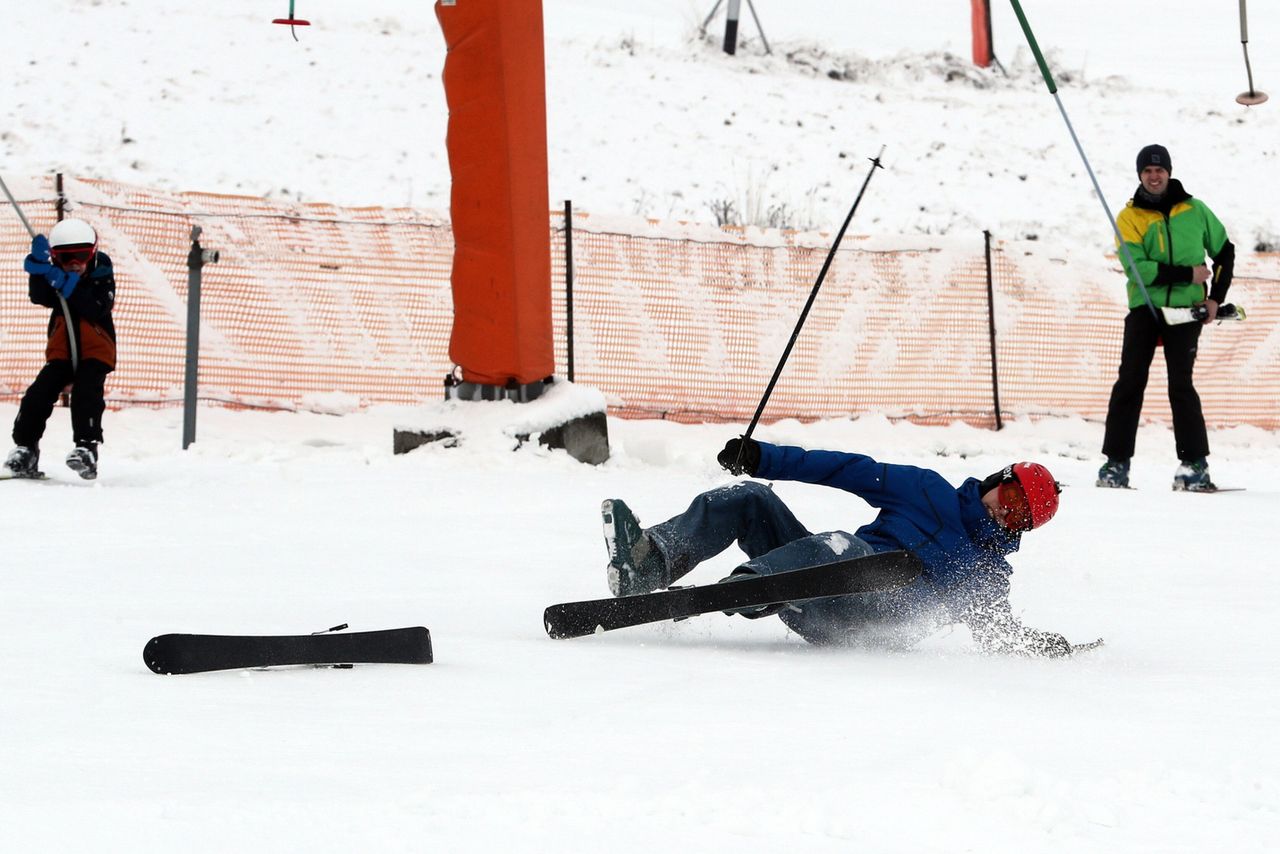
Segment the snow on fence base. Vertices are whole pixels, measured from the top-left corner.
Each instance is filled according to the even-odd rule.
[[[452,398],[420,407],[400,426],[393,429],[393,453],[402,455],[425,445],[438,443],[445,448],[485,444],[495,453],[513,450],[536,438],[538,444],[553,450],[562,449],[579,462],[597,465],[609,460],[610,453],[604,397],[598,390],[552,378],[541,396],[527,403],[510,400],[484,401],[465,401]]]
[[[206,271],[202,301],[201,400],[239,406],[307,408],[316,400],[344,399],[351,408],[381,403],[416,404],[439,399],[442,378],[450,373],[452,239],[447,221],[431,212],[400,208],[348,208],[196,193],[165,193],[115,183],[67,179],[67,211],[94,224],[116,265],[120,363],[106,385],[111,406],[181,404],[188,239],[193,223],[203,226],[202,245],[222,251],[221,263]],[[600,390],[612,415],[746,423],[753,413],[829,247],[830,235],[678,224],[573,214],[575,381]],[[840,418],[873,412],[932,424],[958,421],[995,426],[983,234],[942,237],[846,237],[766,411],[763,420]],[[1122,275],[1103,234],[1096,247],[1072,248],[999,241],[991,253],[1000,406],[1004,415],[1073,415],[1100,421],[1118,368],[1124,314]],[[1248,322],[1206,328],[1195,374],[1209,424],[1280,428],[1280,256],[1273,254],[1241,254],[1230,299],[1248,310]],[[0,217],[0,397],[16,402],[42,363],[48,311],[30,304],[21,262],[30,242],[16,217]],[[549,214],[557,366],[566,363],[563,212]],[[47,232],[56,217],[53,181],[45,178],[11,186],[36,228]],[[1143,414],[1170,423],[1164,369],[1155,359]]]
[[[564,450],[577,461],[593,465],[598,465],[607,461],[610,454],[606,413],[602,411],[590,415],[578,417],[546,429],[537,434],[538,444],[553,450]],[[439,443],[446,448],[458,447],[464,440],[462,432],[449,429],[428,430],[397,428],[393,430],[393,454],[403,454],[432,443]],[[531,439],[529,433],[518,433],[514,436],[517,448]]]

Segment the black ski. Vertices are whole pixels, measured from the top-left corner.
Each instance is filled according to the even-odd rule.
[[[1211,489],[1180,489],[1174,488],[1174,492],[1182,492],[1204,494],[1212,494],[1230,492],[1246,491],[1246,488],[1240,487],[1218,487],[1216,486]]]
[[[365,663],[429,664],[433,659],[429,629],[420,626],[367,632],[335,633],[343,625],[328,632],[308,635],[240,636],[190,634],[166,634],[152,638],[144,647],[143,656],[147,667],[157,674],[182,674],[241,668],[256,668],[285,665],[337,665]]]
[[[1174,486],[1172,491],[1179,492],[1206,494],[1246,491],[1248,488],[1238,487],[1218,487],[1216,486],[1211,489],[1180,489]],[[1104,488],[1131,491],[1137,491],[1137,487],[1127,486],[1120,487],[1116,486],[1101,486],[1098,488]]]
[[[681,619],[699,614],[875,591],[907,584],[918,576],[922,567],[918,558],[906,551],[892,551],[771,575],[747,576],[741,579],[712,585],[675,588],[648,594],[559,604],[548,607],[544,613],[544,625],[551,638],[571,638],[648,623]]]

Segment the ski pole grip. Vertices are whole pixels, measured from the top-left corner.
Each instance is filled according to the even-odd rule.
[[[1057,90],[1056,85],[1037,43],[1028,21],[1018,0],[1011,0],[1014,11],[1035,58],[1050,93],[1055,94]]]

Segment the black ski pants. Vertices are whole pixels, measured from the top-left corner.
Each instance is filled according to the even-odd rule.
[[[73,370],[71,362],[66,360],[54,360],[46,363],[24,395],[14,424],[12,436],[15,444],[37,449],[61,390],[71,384],[71,416],[74,440],[78,442],[102,442],[101,418],[105,408],[104,397],[105,378],[112,368],[96,359],[87,359],[80,362],[78,370]]]
[[[1168,388],[1178,459],[1184,461],[1207,457],[1209,450],[1206,430],[1200,399],[1193,385],[1193,370],[1202,324],[1198,322],[1171,325],[1155,318],[1147,306],[1130,310],[1126,318],[1118,378],[1111,393],[1102,451],[1109,459],[1128,460],[1133,456],[1145,389],[1147,385],[1151,363],[1158,344],[1162,340],[1168,378]]]

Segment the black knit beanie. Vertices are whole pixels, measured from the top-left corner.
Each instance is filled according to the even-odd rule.
[[[1142,148],[1137,157],[1136,166],[1139,176],[1145,167],[1150,166],[1162,167],[1171,174],[1172,170],[1171,158],[1168,151],[1164,146],[1157,144],[1151,144]]]

